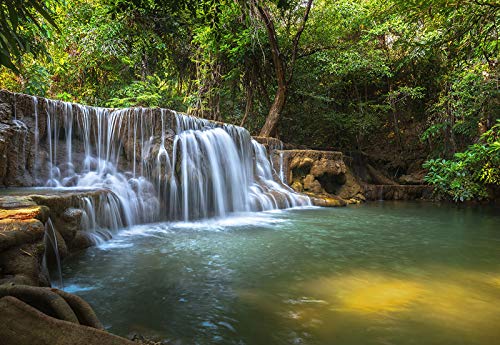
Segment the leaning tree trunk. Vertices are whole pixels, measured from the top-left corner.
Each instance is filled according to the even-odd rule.
[[[255,0],[254,4],[258,10],[259,14],[265,25],[268,36],[271,49],[274,66],[278,87],[273,104],[272,105],[266,118],[266,122],[260,132],[260,136],[267,137],[271,136],[275,130],[285,103],[287,87],[285,64],[279,47],[277,35],[275,28],[268,9],[262,6]]]
[[[287,98],[287,90],[293,77],[293,69],[297,56],[299,40],[304,29],[309,15],[313,0],[308,0],[301,24],[293,40],[293,44],[291,60],[288,66],[288,74],[287,71],[285,59],[280,50],[276,30],[269,11],[267,7],[261,6],[258,0],[253,0],[253,3],[265,25],[268,36],[271,49],[275,72],[278,85],[275,98],[267,116],[266,121],[260,132],[259,136],[268,137],[274,135],[283,109]]]
[[[278,86],[274,101],[270,109],[268,114],[264,125],[261,130],[259,135],[264,137],[268,137],[274,135],[276,130],[277,125],[286,100],[286,85]]]

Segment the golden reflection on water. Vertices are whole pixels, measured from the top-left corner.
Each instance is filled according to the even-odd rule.
[[[361,272],[355,275],[351,275],[340,277],[326,277],[312,283],[305,289],[314,295],[320,296],[333,304],[332,309],[346,312],[369,313],[393,312],[400,311],[406,308],[420,296],[424,293],[424,289],[420,284],[410,281],[406,281],[382,276],[377,274],[365,272]]]
[[[282,317],[289,320],[292,328],[305,330],[305,334],[314,333],[325,339],[342,338],[343,333],[350,343],[359,343],[360,337],[357,341],[352,341],[353,335],[359,331],[373,335],[368,343],[379,343],[396,344],[406,342],[397,340],[398,335],[417,339],[422,336],[420,344],[493,344],[500,340],[500,274],[453,269],[436,266],[425,270],[422,274],[411,274],[401,277],[378,271],[353,271],[347,274],[323,277],[304,283],[300,283],[297,289],[304,296],[291,300],[280,300],[278,305],[271,305],[269,297],[262,301],[268,311],[274,309]],[[258,304],[258,293],[246,292],[239,296],[244,299],[249,297]]]

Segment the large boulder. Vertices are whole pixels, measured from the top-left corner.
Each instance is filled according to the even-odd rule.
[[[356,203],[363,199],[362,188],[345,163],[341,152],[331,151],[303,150],[276,150],[272,152],[273,166],[279,167],[283,170],[286,182],[297,192],[306,194],[310,196],[313,204],[320,206],[326,206],[331,207],[344,206],[348,203]]]

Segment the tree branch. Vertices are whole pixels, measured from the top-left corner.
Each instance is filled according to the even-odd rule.
[[[274,66],[279,87],[286,87],[285,67],[282,55],[279,46],[276,31],[268,9],[265,7],[261,6],[257,0],[253,0],[253,3],[263,21],[264,21],[270,44]]]

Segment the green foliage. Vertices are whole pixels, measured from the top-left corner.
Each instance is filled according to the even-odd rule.
[[[498,118],[500,108],[498,102],[499,95],[498,84],[498,72],[490,69],[489,65],[482,63],[477,63],[469,67],[453,71],[444,76],[445,80],[444,85],[446,86],[440,93],[435,103],[428,108],[430,127],[422,134],[422,139],[432,142],[443,143],[443,136],[448,136],[455,146],[451,151],[464,149],[470,141],[475,139],[478,134],[478,125],[484,122],[493,123]],[[437,146],[435,154],[445,154],[451,150],[445,146]]]
[[[402,175],[413,161],[429,159],[428,167],[434,184],[442,186],[441,193],[457,200],[484,197],[488,186],[497,185],[498,173],[491,151],[496,145],[478,137],[494,125],[500,114],[499,33],[500,7],[491,1],[459,0],[315,0],[300,40],[287,97],[277,134],[283,141],[312,147],[351,151],[358,150],[398,162],[397,173]],[[265,25],[247,0],[53,0],[37,1],[55,21],[51,24],[43,13],[37,13],[32,1],[14,0],[26,9],[15,13],[3,1],[0,5],[1,22],[0,39],[18,68],[18,73],[0,65],[0,88],[94,105],[117,107],[140,106],[167,107],[211,119],[244,125],[253,133],[259,132],[276,94],[275,68]],[[290,64],[295,35],[304,12],[304,0],[258,0],[268,9],[275,27],[283,60]],[[5,27],[20,40],[3,38]],[[290,75],[291,66],[285,62],[286,75]],[[47,54],[35,54],[44,48]]]
[[[428,171],[424,181],[434,185],[437,196],[441,198],[446,197],[452,198],[455,202],[478,199],[483,199],[488,197],[488,187],[500,187],[500,121],[494,126],[481,136],[481,142],[472,145],[465,151],[454,155],[453,159],[433,159],[429,160],[423,165]]]
[[[143,81],[135,81],[131,84],[117,91],[105,105],[109,107],[120,108],[135,106],[150,107],[156,107],[161,106],[181,111],[185,110],[183,104],[183,98],[171,91],[176,89],[172,87],[175,80],[162,79],[157,76],[149,76]]]
[[[39,34],[49,39],[52,34],[52,28],[57,28],[50,6],[57,1],[21,0],[12,0],[8,2],[4,1],[0,2],[0,66],[4,66],[19,74],[19,70],[14,59],[20,60],[23,53],[29,53],[36,54],[44,50],[44,46],[39,44],[34,38],[34,35]]]

